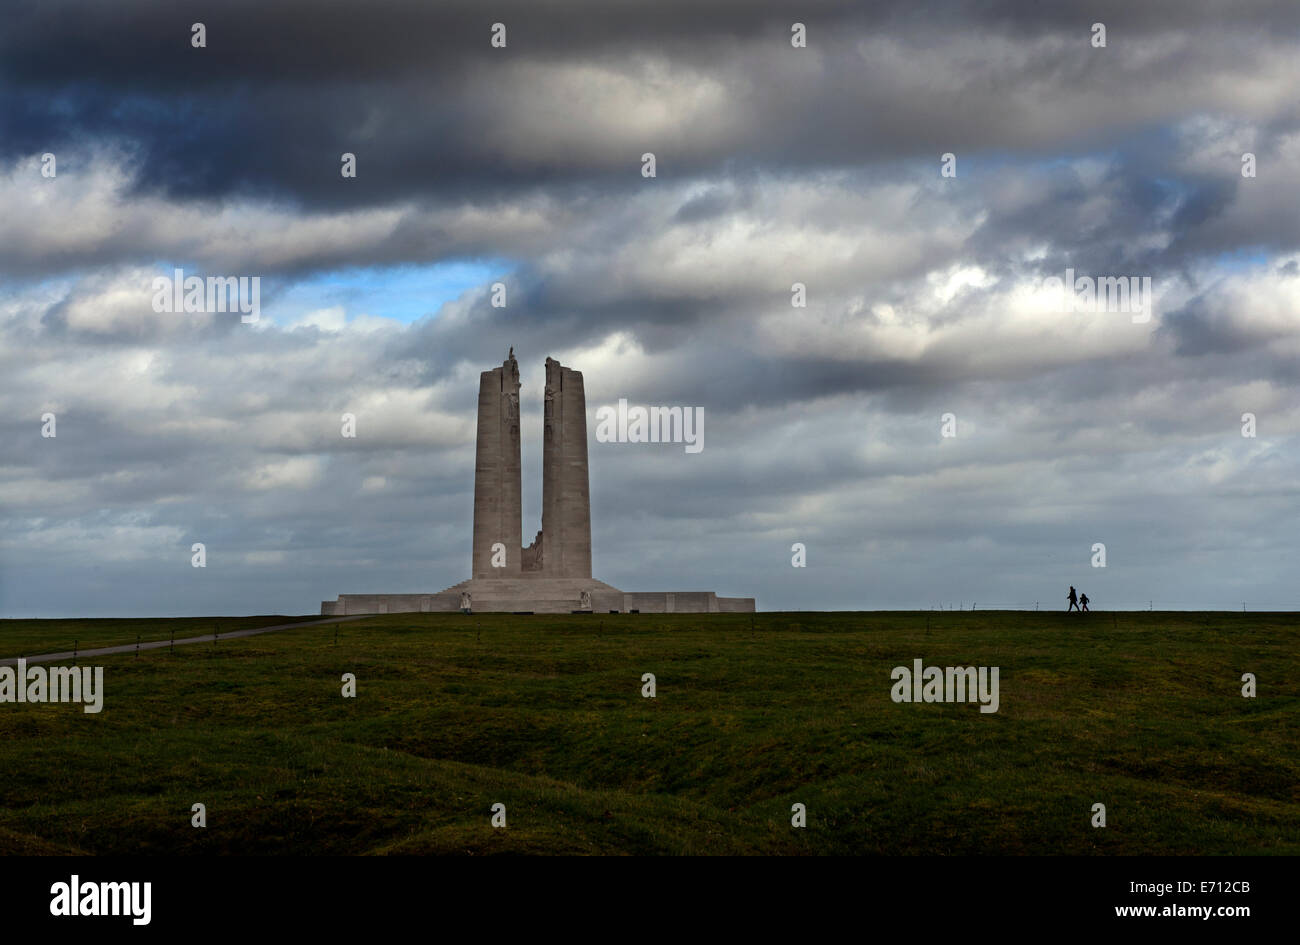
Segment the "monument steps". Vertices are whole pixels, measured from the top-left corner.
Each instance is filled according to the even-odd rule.
[[[464,591],[469,591],[476,602],[480,596],[493,599],[519,595],[536,599],[577,599],[583,589],[592,592],[623,593],[619,589],[599,580],[588,578],[564,578],[541,577],[537,578],[501,578],[465,580],[440,591],[437,596],[445,594],[459,594]]]

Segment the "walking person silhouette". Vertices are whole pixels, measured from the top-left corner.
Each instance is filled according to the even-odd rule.
[[[1080,595],[1079,602],[1081,606],[1080,608],[1081,612],[1089,612],[1088,603],[1089,605],[1089,599],[1085,593]]]
[[[1068,595],[1069,607],[1067,608],[1067,612],[1078,609],[1077,596],[1076,589],[1072,586],[1070,586]]]

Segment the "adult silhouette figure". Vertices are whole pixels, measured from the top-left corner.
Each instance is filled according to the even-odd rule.
[[[1068,595],[1069,607],[1067,608],[1067,612],[1078,609],[1077,596],[1076,589],[1070,585]]]

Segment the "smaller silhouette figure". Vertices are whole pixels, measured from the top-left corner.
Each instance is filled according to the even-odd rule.
[[[1081,607],[1081,612],[1089,612],[1088,603],[1089,603],[1089,599],[1086,594],[1081,594],[1079,600]]]
[[[1070,586],[1068,595],[1069,607],[1067,608],[1067,612],[1078,609],[1077,596],[1076,589],[1072,586]]]

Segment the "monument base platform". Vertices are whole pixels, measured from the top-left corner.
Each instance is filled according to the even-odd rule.
[[[515,578],[468,580],[438,592],[423,594],[370,594],[340,595],[336,601],[322,601],[320,614],[327,616],[398,613],[460,613],[462,591],[471,594],[472,613],[532,613],[537,614],[614,613],[751,613],[755,611],[755,599],[718,597],[714,592],[625,592],[595,579],[530,577],[523,576]],[[590,596],[590,611],[582,608],[582,595],[585,590]]]

